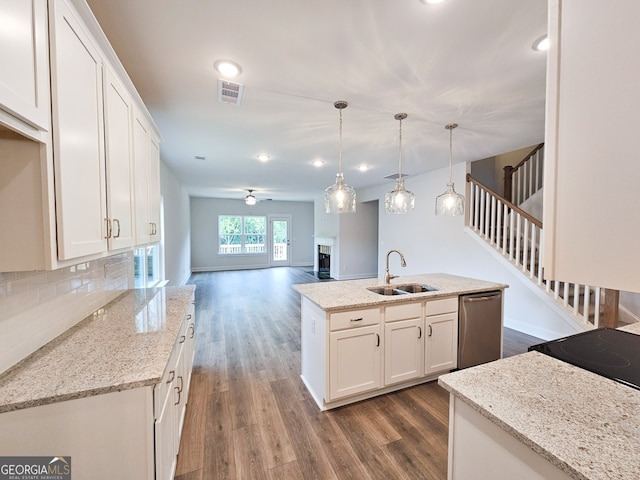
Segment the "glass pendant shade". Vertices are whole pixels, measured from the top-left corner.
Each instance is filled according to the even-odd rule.
[[[395,120],[399,120],[399,168],[396,186],[393,190],[385,194],[385,212],[391,214],[405,214],[414,210],[415,200],[414,194],[404,188],[404,180],[402,177],[402,120],[407,118],[407,113],[399,113],[394,116]]]
[[[464,196],[455,192],[453,183],[449,183],[446,191],[436,198],[436,215],[447,215],[451,216],[462,215],[464,214]]]
[[[342,170],[342,111],[349,104],[345,101],[337,101],[333,104],[340,112],[340,132],[339,155],[339,171],[336,175],[336,182],[324,190],[324,204],[326,213],[356,213],[356,194],[355,190],[344,182],[344,178]]]
[[[338,173],[336,176],[336,183],[325,189],[324,196],[325,213],[354,213],[356,210],[356,194],[355,190],[344,182],[342,173]]]
[[[446,215],[450,216],[463,215],[465,206],[465,200],[464,196],[455,192],[452,177],[452,132],[458,125],[454,123],[445,126],[446,129],[449,130],[450,136],[449,177],[449,181],[447,186],[447,190],[436,198],[436,202],[435,215]]]
[[[400,178],[397,181],[396,187],[392,191],[385,193],[385,209],[386,213],[395,214],[405,214],[414,210],[415,202],[414,194],[404,188],[404,180]]]

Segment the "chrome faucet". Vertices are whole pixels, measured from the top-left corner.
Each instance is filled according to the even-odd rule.
[[[398,250],[393,249],[393,250],[388,251],[387,255],[386,256],[386,269],[385,284],[390,284],[391,279],[399,277],[396,275],[391,275],[389,271],[389,259],[391,252],[395,252],[399,254],[401,259],[401,265],[402,267],[406,267],[406,262],[403,254]]]

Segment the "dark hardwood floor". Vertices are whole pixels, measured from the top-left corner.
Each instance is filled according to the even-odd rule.
[[[246,479],[445,479],[447,470],[448,394],[435,381],[326,412],[320,411],[300,380],[300,298],[290,285],[319,281],[297,267],[268,269],[193,274],[189,283],[196,284],[196,350],[191,387],[175,479],[181,480]],[[531,344],[541,341],[510,330],[505,330],[505,356],[521,353]]]

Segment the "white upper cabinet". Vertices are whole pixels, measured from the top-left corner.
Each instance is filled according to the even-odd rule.
[[[108,246],[110,250],[131,247],[135,244],[134,219],[133,166],[133,153],[132,130],[133,108],[129,94],[109,68],[105,67],[104,84],[105,142],[106,149],[107,207]]]
[[[105,252],[107,244],[104,137],[102,91],[102,60],[90,37],[67,3],[62,0],[54,0],[50,5],[52,98],[56,207],[58,251],[58,259],[63,260]]]
[[[0,109],[41,130],[49,130],[50,125],[49,77],[47,31],[47,0],[1,0],[0,5],[0,74]]]
[[[636,132],[640,131],[640,64],[638,60],[640,1],[605,2],[598,0],[549,0],[549,37],[552,45],[548,53],[544,212],[544,266],[546,278],[620,290],[640,292],[640,278],[635,267],[640,264],[640,224],[638,218],[640,167],[640,140]]]
[[[136,229],[136,245],[142,245],[155,242],[160,240],[159,224],[160,220],[160,169],[159,142],[155,134],[151,129],[143,116],[136,112],[134,116],[133,136],[134,140],[134,153]]]

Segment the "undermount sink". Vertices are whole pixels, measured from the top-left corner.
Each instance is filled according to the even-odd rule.
[[[384,287],[374,287],[368,288],[368,290],[374,293],[376,293],[380,295],[390,296],[395,295],[400,295],[408,293],[407,291],[403,291],[391,286],[388,286]]]
[[[404,285],[399,285],[394,287],[397,289],[409,293],[418,293],[434,291],[438,291],[438,289],[434,287],[428,285],[420,284],[408,284]]]
[[[368,290],[378,294],[387,296],[407,294],[408,293],[420,293],[434,291],[438,291],[438,289],[434,287],[428,285],[413,283],[412,284],[396,285],[390,286],[372,287],[368,288]]]

